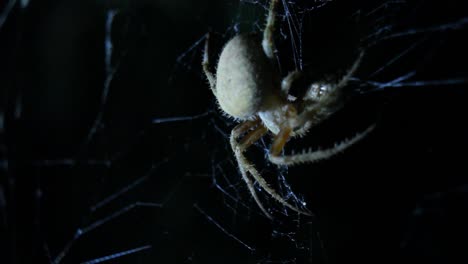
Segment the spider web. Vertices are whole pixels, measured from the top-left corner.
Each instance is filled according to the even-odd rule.
[[[212,59],[214,63],[224,43],[237,33],[262,30],[269,1],[173,1],[120,3],[85,1],[66,3],[9,0],[0,6],[0,52],[2,88],[0,95],[0,242],[2,263],[149,263],[330,263],[392,259],[447,263],[449,255],[468,260],[464,249],[468,244],[465,212],[467,205],[466,154],[467,140],[463,114],[468,78],[466,42],[463,38],[468,29],[468,13],[462,7],[428,1],[295,1],[283,1],[278,13],[277,58],[282,76],[296,68],[306,72],[305,84],[317,80],[334,80],[343,74],[362,48],[366,52],[358,72],[349,84],[352,98],[346,108],[302,138],[289,142],[286,151],[330,146],[376,122],[378,130],[363,142],[333,159],[315,164],[280,169],[270,164],[265,157],[271,140],[264,138],[246,154],[270,184],[291,203],[311,209],[315,217],[298,216],[275,202],[256,185],[260,197],[277,218],[271,221],[261,214],[240,176],[228,142],[229,132],[236,123],[220,113],[199,66],[206,31],[213,34]],[[400,250],[395,254],[394,244],[400,244]]]

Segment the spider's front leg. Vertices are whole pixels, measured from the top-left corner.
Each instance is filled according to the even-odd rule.
[[[285,155],[280,155],[281,152],[288,139],[290,138],[291,130],[290,128],[283,128],[276,136],[270,150],[269,160],[273,163],[279,165],[292,165],[304,163],[311,163],[330,158],[334,156],[348,148],[364,138],[375,128],[375,124],[373,124],[364,131],[355,135],[354,137],[342,141],[337,143],[333,147],[326,149],[321,149],[314,151],[305,151],[301,154]]]
[[[294,81],[301,77],[302,73],[302,72],[298,70],[295,70],[291,72],[281,81],[281,91],[284,97],[288,98],[290,90]]]
[[[334,88],[335,90],[339,90],[346,86],[351,77],[355,74],[361,63],[363,56],[364,58],[365,51],[363,50],[361,50],[358,56],[347,72],[335,86]]]
[[[263,178],[254,166],[254,165],[247,160],[243,154],[243,152],[268,132],[268,129],[263,125],[259,119],[254,120],[256,121],[247,121],[236,126],[231,133],[230,142],[233,150],[243,179],[246,183],[249,191],[259,207],[266,216],[271,219],[272,218],[263,205],[256,193],[252,179],[249,177],[248,172],[252,177],[260,186],[264,190],[273,198],[285,206],[296,212],[307,215],[311,214],[307,211],[302,210],[290,204],[272,188],[269,185]],[[243,133],[248,133],[239,143],[237,140]]]
[[[301,154],[289,155],[280,155],[286,143],[289,139],[291,135],[291,128],[287,127],[283,127],[275,137],[274,141],[270,150],[269,160],[273,163],[279,165],[291,165],[303,163],[314,162],[327,159],[343,151],[361,140],[375,128],[375,123],[364,131],[355,135],[354,137],[338,142],[331,148],[313,151],[305,151]],[[364,51],[361,51],[359,55],[347,72],[337,83],[329,88],[327,93],[317,98],[315,97],[303,99],[310,102],[298,117],[299,123],[302,124],[300,129],[294,131],[295,135],[301,135],[305,133],[311,125],[311,120],[323,120],[327,118],[337,110],[342,104],[340,94],[343,87],[346,86],[351,77],[354,75],[358,68],[364,55]],[[292,82],[287,80],[291,78],[296,74],[293,72],[285,78],[286,84]],[[310,96],[309,91],[305,96]],[[286,90],[287,86],[282,90]],[[310,89],[314,87],[312,85]]]

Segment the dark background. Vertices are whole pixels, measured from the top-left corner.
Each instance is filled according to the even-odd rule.
[[[278,58],[283,76],[297,65],[302,65],[307,75],[296,87],[315,80],[340,76],[356,57],[358,48],[366,48],[366,54],[354,81],[347,88],[353,96],[345,108],[301,139],[292,140],[287,150],[329,146],[376,123],[377,129],[362,142],[334,158],[319,163],[279,169],[265,161],[264,150],[270,143],[268,137],[249,152],[248,156],[272,185],[279,189],[282,174],[296,194],[302,197],[316,217],[299,216],[286,210],[264,195],[260,195],[277,219],[272,221],[263,216],[251,198],[237,172],[227,137],[235,122],[221,114],[204,78],[200,65],[205,32],[212,31],[212,59],[214,63],[224,43],[237,32],[261,31],[268,1],[47,1],[31,1],[23,9],[18,0],[0,29],[0,263],[80,263],[112,255],[111,263],[308,263],[391,262],[462,263],[467,261],[468,232],[466,211],[468,207],[468,180],[466,111],[468,70],[467,9],[454,1],[290,1],[291,16],[286,16],[282,7],[277,38]],[[417,86],[406,85],[375,91],[368,81],[387,82],[413,71],[417,74],[406,82],[423,81]],[[110,37],[113,47],[109,72],[106,68],[105,37]],[[152,123],[153,118],[190,117],[178,122]],[[105,28],[110,10],[119,10],[109,27]],[[455,80],[458,84],[430,84],[430,80]],[[285,18],[291,18],[301,32],[298,36]],[[6,7],[11,1],[2,1],[0,7],[4,18]],[[302,61],[294,60],[294,53],[302,55]],[[140,251],[120,257],[133,248]],[[292,48],[292,38],[302,41]]]

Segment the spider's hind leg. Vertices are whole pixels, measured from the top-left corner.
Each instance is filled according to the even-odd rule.
[[[210,86],[210,88],[215,96],[216,96],[216,81],[215,76],[211,70],[210,67],[209,53],[210,37],[210,33],[207,33],[206,36],[205,44],[202,62],[202,67]]]
[[[271,0],[269,12],[267,18],[267,20],[263,35],[262,46],[265,53],[268,58],[272,60],[274,59],[274,55],[276,48],[274,42],[274,36],[276,17],[276,11],[279,1],[280,0]]]

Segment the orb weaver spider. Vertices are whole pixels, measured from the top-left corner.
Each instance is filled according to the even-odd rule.
[[[287,201],[268,184],[251,162],[245,158],[244,153],[249,147],[270,131],[273,135],[273,140],[268,157],[271,162],[278,165],[291,165],[322,160],[329,158],[346,149],[362,139],[374,129],[373,125],[349,139],[336,143],[332,148],[287,155],[280,155],[289,138],[305,135],[309,129],[329,117],[344,105],[344,97],[342,91],[359,66],[364,53],[360,52],[359,56],[344,76],[336,83],[313,82],[302,98],[296,98],[288,94],[293,82],[302,74],[296,69],[281,80],[275,58],[274,32],[276,11],[279,0],[272,0],[270,6],[262,40],[258,34],[252,33],[235,35],[224,47],[219,58],[215,75],[210,69],[209,54],[209,35],[207,35],[202,63],[203,69],[212,91],[216,98],[220,108],[228,115],[241,122],[231,132],[230,143],[239,167],[240,173],[257,205],[268,218],[273,218],[260,200],[254,187],[254,181],[273,198],[278,202],[296,212],[308,215],[312,214],[307,210],[300,209]]]

